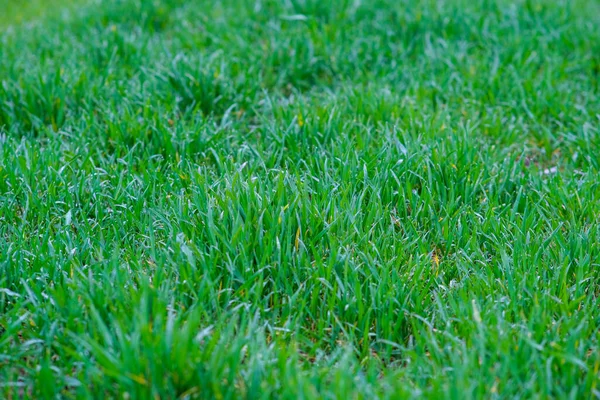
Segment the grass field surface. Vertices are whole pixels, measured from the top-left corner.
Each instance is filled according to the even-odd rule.
[[[423,0],[219,0],[215,1],[133,0],[24,2],[0,0],[0,398],[261,399],[328,399],[421,398],[476,399],[600,399],[600,3],[595,0]]]

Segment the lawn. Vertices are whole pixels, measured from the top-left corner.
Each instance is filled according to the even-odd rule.
[[[595,0],[285,0],[67,0],[37,1],[0,0],[0,398],[261,399],[373,399],[377,398],[528,399],[600,399],[600,3]]]

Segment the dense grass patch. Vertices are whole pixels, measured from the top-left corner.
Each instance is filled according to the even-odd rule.
[[[0,20],[0,397],[131,398],[588,398],[600,397],[600,5],[594,1],[468,1],[230,0],[189,2],[176,0],[31,3],[23,9],[10,0],[0,0],[6,12]]]

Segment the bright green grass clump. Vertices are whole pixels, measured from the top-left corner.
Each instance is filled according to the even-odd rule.
[[[35,2],[22,7],[14,0],[0,0],[0,341],[0,398],[275,398],[455,398],[600,398],[600,3],[593,0],[558,1],[236,0],[203,1],[129,0]]]

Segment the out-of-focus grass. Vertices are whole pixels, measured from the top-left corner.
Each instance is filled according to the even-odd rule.
[[[54,16],[63,11],[68,7],[76,3],[76,0],[0,0],[0,29],[21,24],[21,23],[35,21],[41,18]]]

